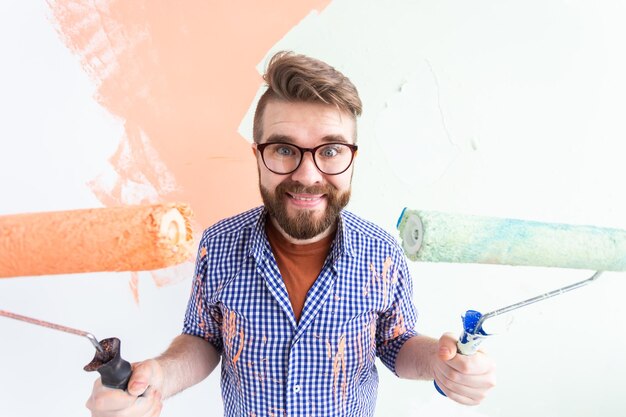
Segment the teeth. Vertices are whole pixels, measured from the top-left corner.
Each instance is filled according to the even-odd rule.
[[[292,198],[301,201],[313,201],[319,199],[316,197],[304,197],[296,196],[292,195]]]

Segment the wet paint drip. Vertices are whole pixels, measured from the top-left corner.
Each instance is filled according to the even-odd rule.
[[[208,341],[208,335],[207,329],[208,331],[207,325],[204,319],[203,310],[203,305],[202,300],[204,292],[202,290],[202,275],[197,275],[195,279],[195,284],[194,282],[195,290],[195,303],[196,307],[197,317],[199,317],[199,321],[198,326],[204,334],[204,338]]]
[[[202,290],[202,274],[197,274],[194,280],[194,290],[191,292],[195,291],[195,297],[196,315],[199,319],[198,326],[204,334],[207,341],[209,339],[208,330],[207,325],[204,319],[203,310],[203,296],[204,292]],[[208,252],[206,247],[202,246],[200,250],[198,262],[202,262],[203,259],[207,256]]]
[[[139,280],[139,276],[137,272],[131,272],[131,277],[129,281],[129,285],[131,292],[134,301],[137,306],[139,305],[139,294],[138,290]]]
[[[395,339],[400,336],[404,334],[406,331],[406,326],[405,322],[404,317],[400,312],[397,317],[397,324],[394,326],[393,331],[393,338]]]
[[[234,311],[229,311],[226,315],[222,331],[225,347],[228,353],[227,355],[230,359],[230,363],[236,375],[237,367],[237,362],[238,362],[244,347],[245,343],[244,330],[237,330],[237,317]],[[240,339],[236,350],[235,347],[237,344],[237,339]]]
[[[398,271],[396,268],[390,278],[389,274],[390,270],[393,265],[392,257],[387,257],[384,262],[382,268],[382,272],[379,274],[374,264],[370,263],[371,280],[367,281],[363,288],[363,294],[366,298],[374,288],[375,289],[382,293],[383,299],[383,305],[386,305],[388,300],[389,287],[397,282],[398,276]]]
[[[337,346],[337,350],[335,355],[331,355],[331,349],[330,342],[328,342],[329,352],[329,356],[332,360],[333,381],[332,388],[333,396],[336,406],[341,408],[342,413],[345,411],[347,399],[347,385],[346,362],[346,340],[345,335],[342,334],[339,338]]]

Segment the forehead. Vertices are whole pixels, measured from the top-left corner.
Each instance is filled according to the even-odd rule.
[[[313,103],[291,102],[273,100],[268,102],[263,115],[263,143],[271,136],[283,136],[297,143],[309,146],[315,145],[326,137],[334,136],[341,137],[348,143],[354,143],[355,127],[355,118],[350,114],[334,106],[321,103]]]

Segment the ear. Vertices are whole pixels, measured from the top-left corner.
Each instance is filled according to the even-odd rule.
[[[257,153],[257,148],[256,143],[252,143],[251,146],[251,150],[254,156],[256,157]]]

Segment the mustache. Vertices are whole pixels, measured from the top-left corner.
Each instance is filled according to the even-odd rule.
[[[335,187],[329,184],[322,184],[310,186],[305,186],[301,183],[290,181],[292,182],[284,182],[280,184],[276,187],[276,193],[312,194],[334,194],[337,190]]]

